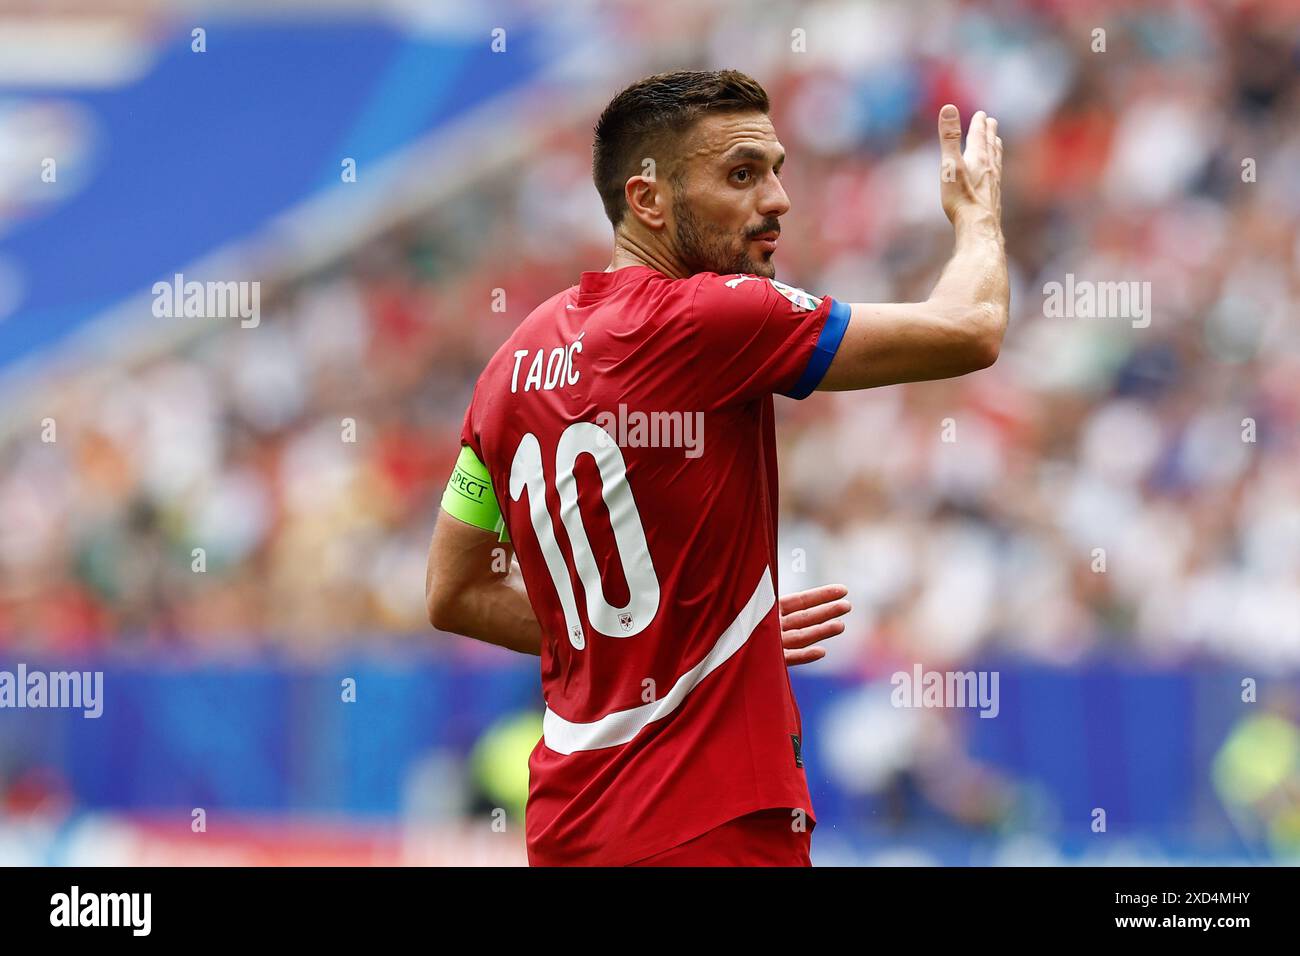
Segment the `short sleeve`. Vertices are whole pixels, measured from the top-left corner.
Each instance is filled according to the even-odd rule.
[[[749,275],[720,275],[708,273],[699,281],[690,312],[695,351],[694,357],[704,403],[710,408],[739,404],[773,393],[801,399],[816,390],[839,347],[849,320],[850,307],[827,296],[821,298],[775,280]]]
[[[466,411],[464,418],[460,435],[460,444],[469,447],[481,461],[484,456],[474,423],[475,401],[477,397],[477,383],[471,401]]]

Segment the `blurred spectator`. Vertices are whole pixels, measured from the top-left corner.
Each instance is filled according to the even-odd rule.
[[[862,9],[844,1],[818,5],[805,27],[835,49],[812,70],[782,49],[737,49],[727,12],[699,13],[699,66],[733,65],[754,71],[774,96],[773,118],[791,157],[782,178],[793,200],[780,266],[782,279],[850,301],[924,298],[950,248],[935,185],[934,113],[945,99],[998,114],[1007,142],[1005,217],[1016,292],[1003,357],[993,369],[961,380],[781,403],[783,589],[843,580],[856,608],[823,666],[873,674],[897,660],[958,661],[997,645],[1058,663],[1112,648],[1165,660],[1208,654],[1281,667],[1300,663],[1300,357],[1294,320],[1300,305],[1300,89],[1296,20],[1266,5],[1157,4],[1108,15],[1110,53],[1091,52],[1089,6],[1024,2],[989,11],[954,2],[873,7],[869,30],[844,29]],[[60,442],[20,436],[0,447],[0,646],[70,652],[112,641],[193,644],[213,652],[247,641],[320,646],[383,630],[431,641],[420,594],[425,551],[473,382],[490,354],[532,307],[608,259],[608,232],[589,174],[589,128],[557,128],[538,162],[482,176],[473,187],[327,269],[278,288],[258,329],[215,329],[132,368],[52,384]],[[1150,281],[1152,322],[1048,316],[1043,287],[1069,274],[1095,281]],[[507,311],[493,312],[493,289],[505,290]]]

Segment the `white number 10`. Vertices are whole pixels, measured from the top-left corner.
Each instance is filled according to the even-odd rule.
[[[588,620],[596,631],[610,637],[632,637],[648,627],[658,611],[661,590],[647,546],[643,525],[626,476],[626,464],[620,449],[600,427],[587,421],[571,424],[560,437],[556,451],[556,488],[559,498],[561,519],[571,544],[577,573],[585,591]],[[511,500],[518,501],[526,487],[531,521],[564,613],[569,639],[574,648],[582,650],[586,644],[569,571],[558,543],[546,502],[546,487],[540,443],[533,433],[524,434],[511,465],[509,489]],[[574,467],[579,454],[591,454],[598,468],[602,484],[602,492],[629,591],[628,605],[613,608],[606,600],[599,571],[586,532],[579,506]]]

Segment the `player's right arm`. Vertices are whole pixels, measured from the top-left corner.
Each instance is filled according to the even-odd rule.
[[[941,199],[955,232],[955,250],[928,299],[922,303],[890,304],[851,304],[851,317],[830,366],[817,387],[821,390],[853,390],[907,382],[946,378],[989,367],[998,356],[1009,313],[1009,283],[1001,220],[1001,185],[1002,147],[995,120],[978,111],[972,119],[964,156],[961,150],[961,123],[957,109],[949,104],[940,111]]]

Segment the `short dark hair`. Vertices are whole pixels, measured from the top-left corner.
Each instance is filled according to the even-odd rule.
[[[767,114],[770,108],[767,93],[757,81],[738,70],[678,71],[649,76],[622,90],[605,108],[594,129],[592,174],[607,216],[615,228],[619,225],[627,208],[624,192],[625,181],[641,172],[641,160],[658,152],[661,157],[671,157],[673,149],[701,115],[708,113],[755,111]],[[656,164],[661,170],[664,166],[662,159]],[[675,164],[668,172],[676,174]]]

